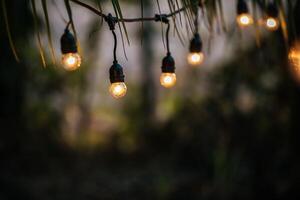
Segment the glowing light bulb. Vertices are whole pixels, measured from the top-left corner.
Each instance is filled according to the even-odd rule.
[[[279,28],[279,24],[280,24],[278,19],[273,17],[268,17],[265,21],[265,27],[270,31],[275,31]]]
[[[79,68],[81,64],[81,58],[79,54],[77,53],[66,53],[68,54],[63,54],[62,59],[62,63],[64,68],[69,71],[73,71]]]
[[[121,98],[125,96],[127,92],[127,88],[125,83],[123,82],[115,82],[117,83],[112,83],[109,89],[110,94],[115,98],[117,99]]]
[[[194,66],[201,65],[203,63],[204,59],[204,54],[201,52],[197,53],[193,52],[195,53],[189,53],[188,58],[188,62],[189,64]]]
[[[176,74],[174,73],[162,73],[160,77],[160,82],[162,86],[166,88],[170,88],[174,86],[176,83]]]
[[[290,50],[289,53],[288,57],[290,65],[290,70],[291,74],[296,80],[296,81],[300,83],[300,43],[298,42],[297,41]]]
[[[300,49],[298,49],[294,47],[295,48],[292,48],[289,52],[289,61],[290,63],[296,70],[297,71],[300,73]]]
[[[251,15],[247,13],[244,13],[237,16],[237,22],[240,27],[246,27],[251,25],[252,23],[253,25],[253,19]]]

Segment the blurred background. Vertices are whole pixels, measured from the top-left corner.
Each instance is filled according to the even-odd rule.
[[[167,52],[162,40],[162,27],[160,23],[145,22],[143,30],[140,23],[127,24],[131,46],[125,43],[126,59],[122,47],[121,36],[118,30],[118,61],[124,68],[128,90],[126,97],[120,100],[113,99],[107,90],[110,84],[108,71],[112,63],[113,37],[106,24],[101,25],[101,19],[86,9],[71,3],[84,63],[77,71],[67,72],[60,66],[60,39],[66,25],[64,20],[68,18],[63,1],[48,1],[49,15],[57,63],[52,65],[42,9],[38,0],[37,5],[41,25],[42,41],[46,51],[47,68],[43,67],[38,50],[30,1],[6,0],[8,17],[13,38],[21,61],[17,63],[10,48],[1,8],[0,23],[0,195],[0,200],[21,199],[39,200],[94,199],[161,199],[165,200],[222,199],[298,199],[300,186],[299,134],[300,130],[300,99],[299,48],[297,63],[289,63],[288,54],[300,35],[300,1],[287,1],[284,5],[289,34],[287,39],[282,30],[270,33],[259,26],[240,30],[236,24],[236,0],[223,0],[224,22],[216,20],[213,30],[209,29],[205,17],[200,17],[200,32],[204,43],[205,63],[199,68],[190,67],[186,60],[190,36],[187,32],[182,43],[171,28],[171,51],[176,61],[177,85],[169,90],[162,88],[159,83],[161,61]],[[136,17],[141,15],[140,1],[120,1],[124,17]],[[144,16],[152,16],[159,11],[154,1],[144,0]],[[114,11],[110,2],[103,1],[102,8],[105,13]],[[167,1],[161,1],[162,12],[170,13]],[[93,1],[82,1],[91,5]],[[180,29],[186,30],[184,25]]]

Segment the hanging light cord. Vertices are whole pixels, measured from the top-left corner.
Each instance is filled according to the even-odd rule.
[[[167,27],[166,36],[167,52],[169,55],[170,53],[169,37],[170,27],[170,25],[168,17],[168,15],[164,14],[156,14],[155,17],[155,21],[158,22],[162,22],[168,25]]]
[[[71,21],[67,22],[67,24],[65,30],[69,30],[70,24],[71,26]]]
[[[195,22],[194,20],[195,28],[195,33],[199,33],[199,10],[197,9],[195,17]]]
[[[168,25],[166,33],[166,39],[167,49],[167,53],[170,54],[169,38],[170,24],[168,21],[167,25]]]
[[[112,30],[112,31],[114,38],[114,62],[117,62],[117,58],[116,54],[117,48],[117,38],[116,34],[114,30]]]
[[[104,17],[106,18],[104,18],[107,23],[109,27],[112,32],[114,39],[114,62],[117,63],[117,58],[116,54],[117,48],[117,37],[115,31],[115,25],[117,22],[116,18],[114,18],[111,14],[110,12],[107,16]]]

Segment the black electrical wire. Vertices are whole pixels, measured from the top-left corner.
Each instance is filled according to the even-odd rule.
[[[114,55],[114,62],[117,62],[117,58],[116,54],[117,48],[117,38],[116,34],[114,30],[112,30],[112,31],[114,38],[114,53],[113,51]]]
[[[144,17],[140,18],[126,18],[118,19],[120,18],[115,18],[116,22],[132,22],[149,21],[156,21],[156,17]],[[107,16],[100,11],[87,4],[82,2],[78,0],[70,0],[70,1],[86,8],[93,12],[97,15],[101,17],[106,18]],[[180,13],[186,10],[186,7],[184,7],[177,10],[166,15],[165,15],[167,18],[172,17],[175,15]]]
[[[168,25],[166,33],[166,37],[167,49],[167,53],[170,54],[169,38],[170,24],[168,21],[167,25]]]

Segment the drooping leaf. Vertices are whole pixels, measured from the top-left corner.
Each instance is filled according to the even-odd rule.
[[[174,34],[178,34],[177,35],[181,43],[184,45],[184,42],[182,37],[177,27],[177,22],[176,18],[177,19],[175,15],[173,16],[172,17],[174,28]],[[168,0],[168,2],[169,8],[171,13],[174,13],[176,10],[176,5],[172,0]]]
[[[124,32],[129,46],[130,44],[130,42],[127,29],[124,21],[122,20],[124,19],[123,16],[121,8],[118,0],[112,0],[112,3],[116,14],[121,21]]]
[[[279,18],[282,31],[287,48],[288,46],[289,37],[288,33],[289,34],[286,20],[286,16],[284,8],[282,3],[280,3],[279,6]]]
[[[261,33],[259,27],[259,22],[258,15],[257,6],[256,2],[253,1],[252,3],[253,11],[254,24],[255,32],[256,43],[259,48],[261,45]]]
[[[128,60],[128,58],[126,52],[125,44],[123,34],[122,28],[119,21],[118,20],[118,25],[120,32],[122,44],[124,56],[125,56],[126,60]],[[113,7],[117,18],[119,18],[118,12],[117,9],[113,3]]]
[[[164,34],[163,24],[161,21],[161,35],[164,48],[166,48]],[[161,10],[161,6],[160,5],[159,0],[156,0],[157,6],[158,6],[158,10],[160,15],[162,14]]]
[[[98,8],[101,13],[103,12],[102,6],[101,5],[100,0],[95,0]],[[101,16],[101,26],[103,24],[104,20]]]
[[[47,1],[45,0],[41,0],[42,4],[42,6],[43,10],[46,23],[46,25],[48,41],[51,53],[52,59],[53,64],[56,65],[56,59],[55,52],[52,40],[51,30],[49,18],[48,14]]]
[[[46,63],[44,53],[43,46],[41,40],[39,28],[38,21],[38,17],[37,13],[35,0],[31,0],[31,3],[33,12],[33,16],[35,31],[36,33],[38,46],[41,59],[43,67],[46,67]]]
[[[217,2],[219,10],[220,18],[222,26],[224,32],[227,32],[226,21],[225,23],[225,18],[223,10],[223,5],[222,0],[218,0]]]
[[[9,40],[10,47],[17,62],[20,62],[15,46],[13,40],[10,28],[9,23],[7,12],[7,9],[5,0],[2,0],[2,8],[3,14],[6,30],[7,35]]]

